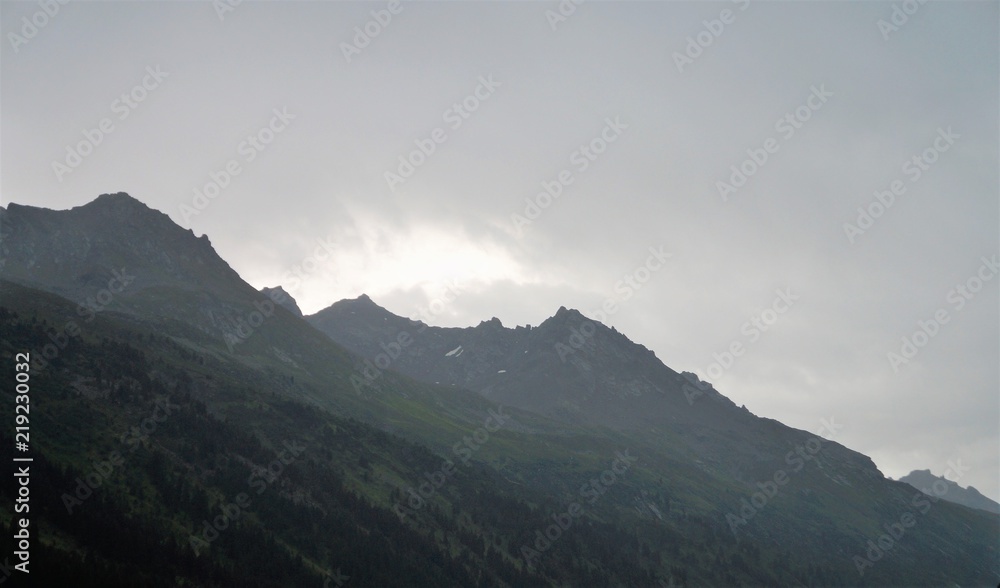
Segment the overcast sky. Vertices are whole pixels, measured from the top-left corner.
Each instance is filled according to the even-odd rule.
[[[534,2],[290,3],[246,1],[232,9],[220,2],[69,3],[48,17],[37,3],[2,2],[1,109],[2,201],[66,209],[108,192],[126,191],[201,235],[254,287],[286,285],[307,314],[363,292],[396,314],[409,316],[451,291],[424,319],[441,326],[469,326],[496,316],[507,326],[541,323],[561,306],[580,309],[645,345],[673,369],[693,371],[754,413],[815,432],[828,417],[845,426],[834,439],[869,456],[892,478],[923,468],[941,476],[951,463],[963,466],[958,482],[1000,500],[998,281],[998,52],[997,2],[930,3],[919,7],[867,2],[581,3]],[[603,317],[596,312],[610,299],[617,307]],[[858,220],[860,206],[878,217]]]

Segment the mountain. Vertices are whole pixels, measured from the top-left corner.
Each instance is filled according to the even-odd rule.
[[[687,460],[707,473],[758,488],[767,487],[774,474],[797,459],[788,449],[806,447],[818,437],[751,414],[690,373],[679,373],[662,364],[652,352],[622,334],[565,307],[536,327],[505,328],[496,317],[470,328],[440,328],[394,315],[364,295],[356,299],[340,301],[305,319],[339,343],[375,363],[381,357],[389,368],[421,380],[476,390],[484,397],[570,424],[608,427],[655,445],[680,449]],[[850,520],[868,493],[899,492],[899,488],[886,488],[885,480],[869,458],[825,439],[816,457],[820,460],[818,476],[805,483],[784,507],[805,518],[815,500],[823,504],[825,520]],[[817,432],[820,437],[834,437],[839,427],[833,418]],[[754,533],[741,516],[729,528]],[[875,512],[885,509],[884,498],[876,500]],[[921,502],[919,496],[910,495],[902,501]],[[774,535],[775,526],[763,536]]]
[[[885,479],[870,459],[837,443],[835,419],[808,433],[750,414],[704,383],[664,366],[650,351],[573,310],[561,309],[537,327],[508,329],[494,319],[467,329],[439,329],[394,316],[363,296],[309,317],[297,316],[277,288],[258,293],[216,254],[210,243],[125,194],[114,194],[64,212],[11,204],[0,214],[0,377],[12,383],[30,365],[33,555],[39,585],[197,586],[370,585],[374,586],[995,585],[1000,576],[997,548],[1000,516],[925,497],[905,484]],[[14,535],[16,498],[10,485],[0,485],[0,522]],[[15,394],[0,395],[0,409],[15,414]],[[5,447],[14,447],[13,431],[0,431]]]
[[[74,300],[86,297],[102,290],[124,287],[128,294],[171,287],[192,291],[226,292],[242,281],[236,272],[217,255],[206,236],[195,238],[193,232],[177,226],[163,213],[150,209],[144,204],[124,193],[102,195],[85,205],[68,210],[55,211],[11,203],[0,215],[0,269],[6,279],[45,289]]]
[[[304,316],[293,297],[289,294],[280,286],[272,288],[270,287],[265,287],[260,290],[261,294],[271,299],[283,307],[294,315],[300,317]]]
[[[1000,514],[1000,504],[983,495],[974,487],[963,488],[953,481],[948,480],[942,476],[935,476],[928,470],[915,470],[898,480],[907,483],[927,495],[972,508],[983,510],[988,512]]]
[[[505,328],[496,317],[469,328],[438,328],[394,315],[363,295],[355,300],[342,300],[306,319],[341,345],[371,359],[386,351],[400,336],[413,341],[392,358],[391,369],[422,380],[467,388],[500,403],[517,406],[564,421],[636,429],[678,421],[678,414],[686,411],[685,417],[724,421],[741,418],[734,404],[692,374],[681,375],[662,364],[651,351],[630,341],[623,335],[564,307],[536,327]],[[711,410],[694,411],[695,402]]]
[[[305,319],[342,346],[371,360],[392,355],[388,368],[420,380],[473,390],[491,401],[529,411],[566,424],[607,427],[653,443],[685,448],[701,467],[753,484],[764,474],[760,464],[778,461],[792,447],[804,444],[814,436],[756,416],[739,407],[693,374],[676,372],[659,361],[651,350],[629,340],[626,336],[573,310],[563,308],[536,327],[505,328],[496,317],[471,328],[439,328],[396,316],[364,296],[339,302]],[[878,478],[882,476],[869,458],[831,442],[824,453],[849,477]],[[825,437],[832,437],[838,428],[834,422]],[[395,343],[401,336],[411,343],[404,346]]]
[[[125,193],[104,194],[88,204],[68,210],[56,211],[10,203],[0,218],[0,266],[4,280],[56,294],[75,303],[77,328],[83,331],[99,316],[111,314],[142,328],[170,334],[182,348],[224,364],[234,378],[246,379],[245,373],[261,373],[247,381],[348,416],[376,422],[395,432],[409,432],[433,443],[440,433],[413,415],[422,414],[426,404],[446,403],[445,413],[462,425],[479,422],[495,404],[472,394],[448,388],[423,386],[388,371],[379,381],[383,386],[377,395],[357,392],[351,382],[364,368],[361,359],[330,340],[285,307],[294,300],[280,298],[284,290],[276,287],[263,294],[247,283],[217,254],[206,236],[199,237]],[[426,416],[436,424],[441,415]]]

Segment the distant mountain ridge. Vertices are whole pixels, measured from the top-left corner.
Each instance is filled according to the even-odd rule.
[[[947,501],[993,513],[1000,514],[1000,504],[983,495],[975,488],[971,486],[964,488],[960,486],[955,482],[947,479],[942,476],[936,476],[928,470],[914,470],[909,474],[899,479],[928,495],[937,497]]]
[[[342,300],[306,318],[308,322],[343,346],[371,359],[383,353],[402,333],[418,343],[401,348],[388,367],[421,380],[468,388],[500,403],[516,406],[568,422],[582,422],[634,429],[647,420],[660,424],[664,415],[651,413],[650,409],[688,412],[697,403],[711,404],[715,410],[729,415],[743,412],[708,384],[700,382],[691,373],[684,376],[663,365],[650,350],[629,340],[626,336],[563,306],[538,326],[506,328],[496,317],[469,328],[441,328],[395,315],[373,302],[366,294],[351,300]]]
[[[262,294],[270,298],[276,302],[294,315],[300,317],[304,316],[293,297],[280,286],[276,287],[265,287],[260,290]]]
[[[393,314],[365,296],[341,301],[305,319],[341,345],[373,362],[374,383],[377,387],[378,365],[423,381],[473,390],[493,402],[522,409],[573,425],[608,427],[658,443],[665,443],[689,450],[702,468],[753,483],[771,467],[762,465],[783,458],[789,446],[805,443],[812,435],[751,414],[690,373],[678,373],[660,362],[652,351],[629,340],[626,336],[564,306],[538,326],[507,328],[496,318],[465,328],[434,327]],[[831,441],[825,453],[839,465],[824,474],[834,479],[834,469],[844,469],[866,478],[883,476],[869,457],[843,447]],[[401,335],[411,342],[407,345],[396,344]],[[355,386],[365,383],[354,377]]]

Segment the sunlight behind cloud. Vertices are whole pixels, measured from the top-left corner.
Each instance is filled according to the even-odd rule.
[[[513,258],[507,250],[492,241],[472,239],[459,228],[427,225],[417,225],[401,229],[389,226],[365,215],[356,215],[352,227],[342,232],[332,257],[326,264],[331,269],[306,275],[297,291],[292,292],[306,313],[315,312],[343,298],[352,298],[364,293],[376,299],[396,290],[420,290],[429,300],[440,297],[456,284],[462,289],[475,291],[483,289],[500,280],[507,280],[520,285],[545,283],[536,273],[527,270]]]

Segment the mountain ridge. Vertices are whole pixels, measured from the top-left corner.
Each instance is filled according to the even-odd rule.
[[[330,561],[302,537],[338,532],[337,526],[316,527],[311,499],[337,510],[323,495],[323,483],[340,478],[384,518],[425,480],[436,485],[459,459],[461,474],[419,500],[411,498],[405,525],[420,532],[397,545],[407,553],[462,553],[469,571],[487,564],[490,576],[481,585],[652,584],[658,576],[693,584],[884,584],[888,582],[982,584],[996,580],[995,548],[988,538],[998,527],[998,517],[952,504],[936,504],[890,558],[857,577],[852,559],[914,500],[911,486],[885,479],[871,459],[818,432],[802,431],[749,413],[692,374],[675,371],[623,334],[564,306],[537,326],[506,327],[494,317],[473,327],[440,328],[392,314],[364,294],[303,318],[281,303],[279,286],[262,293],[248,284],[201,238],[119,194],[56,215],[11,205],[0,219],[0,259],[4,264],[0,324],[24,346],[37,350],[51,344],[33,314],[50,325],[74,320],[74,305],[108,288],[103,278],[123,266],[135,281],[114,294],[39,373],[38,384],[65,404],[66,425],[99,436],[104,425],[65,391],[75,389],[115,399],[99,411],[121,423],[139,400],[181,386],[183,394],[171,398],[230,423],[231,434],[296,433],[308,422],[325,459],[310,466],[318,477],[307,485],[300,474],[291,477],[299,503],[275,493],[274,502],[294,511],[307,533],[298,535],[279,522],[281,539],[317,561]],[[580,498],[580,482],[601,478],[613,455],[627,448],[638,460],[573,528],[574,540],[560,542],[537,575],[520,564],[521,552],[567,503]],[[191,449],[182,430],[169,428],[177,472],[202,471],[184,482],[198,486],[231,463],[246,463],[240,444]],[[398,441],[379,442],[382,454],[336,432],[344,427],[369,438],[377,429],[422,449],[421,467],[409,464],[412,451]],[[79,443],[66,442],[48,456],[74,455],[77,467],[88,458]],[[487,423],[498,408],[513,417],[499,431]],[[158,465],[149,464],[150,481],[164,479]],[[168,510],[156,495],[144,495],[160,511]],[[118,494],[138,499],[127,486],[118,485]],[[201,523],[182,517],[172,527]],[[260,512],[260,517],[283,520],[276,512]],[[114,371],[105,367],[114,349]],[[600,537],[615,537],[610,547]]]
[[[405,332],[421,339],[421,345],[401,354],[394,362],[394,368],[418,379],[441,381],[478,390],[498,388],[497,373],[514,374],[516,365],[543,355],[549,371],[556,373],[567,370],[574,365],[583,371],[588,371],[597,338],[621,358],[634,357],[661,370],[659,380],[672,382],[671,390],[652,384],[647,376],[630,378],[630,392],[623,391],[621,385],[605,385],[600,388],[615,395],[681,394],[684,400],[708,397],[734,408],[734,404],[691,374],[683,375],[662,364],[652,351],[621,333],[587,317],[579,311],[562,306],[552,315],[534,327],[520,326],[506,328],[496,316],[473,327],[435,327],[394,314],[366,297],[341,300],[305,319],[339,343],[363,355],[377,351],[379,340],[395,340],[397,333]],[[485,346],[482,351],[491,359],[487,364],[473,364],[465,369],[453,369],[434,357],[462,359],[470,346]],[[517,404],[514,399],[504,397],[505,401]],[[695,386],[695,392],[683,390]],[[456,349],[455,356],[447,354]],[[533,372],[533,378],[542,376]]]
[[[898,480],[907,483],[927,495],[965,506],[1000,515],[1000,504],[985,496],[972,486],[962,487],[956,482],[948,479],[944,476],[936,476],[928,469],[923,470],[915,470]]]

